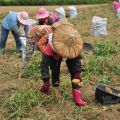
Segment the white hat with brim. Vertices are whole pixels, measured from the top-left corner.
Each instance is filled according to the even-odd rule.
[[[30,24],[29,20],[29,16],[27,12],[23,11],[24,12],[17,12],[17,17],[18,21],[24,25],[29,25]]]

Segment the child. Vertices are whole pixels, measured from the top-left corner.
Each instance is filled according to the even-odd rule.
[[[53,30],[50,26],[46,25],[41,25],[43,26],[36,26],[31,29],[28,33],[28,37],[30,40],[30,42],[35,43],[42,53],[42,59],[40,64],[40,68],[41,76],[43,81],[43,85],[41,89],[41,93],[42,92],[46,94],[49,94],[50,90],[50,79],[49,66],[51,70],[52,84],[53,87],[59,87],[59,82],[60,82],[59,78],[60,72],[60,64],[61,66],[62,57],[55,52],[52,48],[51,44],[51,40],[52,30]],[[81,64],[80,62],[81,56],[79,55],[72,59],[67,59],[66,61],[69,71],[71,75],[72,85],[72,91],[74,102],[79,106],[84,106],[88,104],[82,100],[81,97],[80,87],[81,75],[80,76],[81,68]],[[53,33],[54,35],[54,32]]]
[[[60,79],[59,80],[60,71],[60,67],[62,59],[62,57],[56,53],[53,49],[52,45],[51,45],[52,33],[50,35],[49,33],[49,38],[48,35],[48,34],[42,36],[42,38],[38,41],[34,43],[36,43],[38,48],[42,51],[42,59],[40,64],[40,68],[41,76],[43,81],[43,85],[41,89],[41,92],[48,94],[49,94],[50,90],[50,77],[49,68],[51,69],[52,85],[54,87],[59,87]],[[79,87],[80,89],[81,75],[80,76],[81,69],[81,65],[80,61],[81,57],[80,54],[72,59],[67,59],[66,61],[70,74],[71,74],[72,86],[73,89],[72,90],[73,97],[75,104],[77,104],[79,106],[84,106],[88,104],[82,100],[81,97],[81,93]],[[42,22],[42,24],[48,24],[47,22],[48,12],[45,12],[44,8],[43,10],[39,10],[42,11],[40,15],[37,16],[38,19],[44,18]],[[46,45],[46,41],[48,42]],[[33,36],[35,34],[34,32]],[[29,35],[28,36],[30,39]],[[65,22],[64,23],[65,25]],[[54,31],[53,33],[54,34]]]
[[[49,66],[51,70],[52,82],[53,87],[58,87],[59,85],[60,66],[62,60],[62,56],[61,55],[56,53],[56,49],[53,48],[54,45],[51,44],[51,41],[54,39],[51,37],[55,36],[55,32],[53,28],[53,35],[52,32],[49,36],[49,40],[47,44],[44,49],[42,56],[42,59],[40,64],[40,68],[41,76],[43,81],[43,85],[41,89],[41,93],[42,92],[46,94],[49,94],[50,90],[50,79]],[[81,70],[81,62],[80,64],[81,56],[76,52],[75,51],[76,56],[72,58],[68,58],[66,61],[67,66],[69,70],[71,77],[72,89],[73,99],[76,105],[81,106],[85,106],[88,104],[82,100],[81,95],[80,89],[81,83],[81,74],[80,76]],[[76,48],[79,47],[81,51],[81,47],[80,45],[79,43],[76,44],[79,44],[77,47],[77,45],[75,46]],[[39,41],[38,46],[41,50],[41,44]],[[60,44],[57,44],[58,48],[63,49],[60,46]],[[73,37],[74,36],[73,33],[71,37],[71,35],[68,37],[67,38]],[[67,35],[66,33],[66,36],[62,39],[65,39]],[[64,53],[67,51],[63,51]],[[79,40],[81,39],[80,37]],[[71,50],[71,52],[70,55],[72,52]],[[64,24],[63,26],[65,26]],[[43,39],[45,39],[44,37]],[[65,30],[65,27],[64,28]],[[61,30],[62,32],[62,29]],[[79,53],[79,50],[78,51]]]

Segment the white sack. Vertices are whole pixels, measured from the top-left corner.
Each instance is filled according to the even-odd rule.
[[[68,7],[70,18],[71,19],[78,17],[77,16],[77,10],[75,6],[70,6]]]
[[[96,36],[107,35],[107,28],[106,30],[107,24],[107,18],[103,18],[96,16],[94,16],[92,20],[92,21],[93,35]]]

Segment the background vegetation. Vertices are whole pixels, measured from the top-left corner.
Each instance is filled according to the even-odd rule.
[[[111,2],[113,0],[0,0],[0,5],[61,5],[74,4],[78,5],[79,4],[99,4]]]

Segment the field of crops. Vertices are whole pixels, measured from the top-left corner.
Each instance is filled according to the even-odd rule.
[[[120,89],[120,20],[118,20],[114,12],[111,4],[105,4],[103,5],[77,5],[78,13],[78,17],[73,20],[68,20],[74,24],[81,34],[83,38],[84,42],[87,42],[93,45],[94,50],[94,54],[86,54],[82,53],[83,61],[85,65],[85,70],[82,74],[83,82],[84,82],[84,86],[81,90],[83,94],[83,98],[90,104],[86,107],[79,107],[74,104],[71,95],[71,90],[70,75],[68,71],[64,62],[62,62],[60,80],[61,78],[61,83],[59,88],[55,88],[51,87],[50,95],[45,95],[40,92],[40,89],[42,85],[42,80],[40,79],[40,75],[38,67],[39,62],[41,55],[40,53],[37,54],[29,66],[24,72],[23,78],[19,78],[19,76],[22,71],[21,63],[21,59],[20,55],[15,53],[15,43],[13,38],[10,33],[7,43],[7,49],[6,53],[0,56],[0,116],[0,120],[114,120],[119,120],[120,112],[120,104],[112,105],[102,105],[96,102],[95,97],[95,91],[96,85],[100,83],[107,84],[113,87]],[[108,34],[107,36],[93,37],[92,32],[92,23],[91,23],[93,16],[99,16],[107,19],[108,23],[107,28]],[[15,7],[8,6],[0,7],[0,22],[3,18],[9,11],[20,11],[25,10],[29,13],[31,18],[36,19],[36,12],[40,6],[13,6]],[[53,10],[59,6],[44,6],[50,11],[55,11]],[[67,5],[63,7],[67,10]]]

